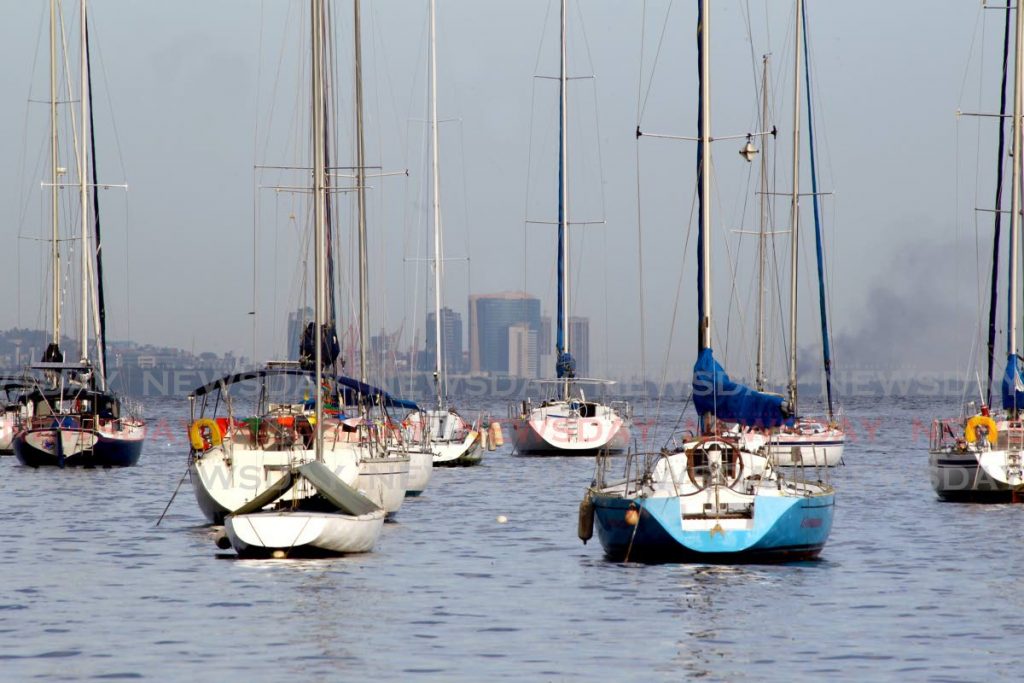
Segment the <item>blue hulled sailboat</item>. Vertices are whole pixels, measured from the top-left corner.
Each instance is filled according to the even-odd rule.
[[[793,424],[792,408],[782,397],[761,393],[732,380],[715,358],[712,347],[710,218],[710,180],[711,154],[708,15],[710,0],[701,0],[698,15],[698,51],[700,84],[697,168],[699,213],[698,252],[698,357],[693,369],[693,401],[700,418],[699,434],[686,438],[678,449],[628,455],[624,477],[614,481],[608,478],[609,457],[600,455],[595,479],[580,507],[580,536],[586,543],[595,528],[608,559],[651,562],[682,561],[735,563],[815,559],[828,539],[834,515],[834,490],[827,484],[790,479],[777,470],[769,454],[767,430]]]

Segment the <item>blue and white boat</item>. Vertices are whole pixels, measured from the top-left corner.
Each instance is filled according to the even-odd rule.
[[[708,21],[710,0],[702,0],[698,16],[700,92],[698,124],[698,199],[700,216],[698,238],[698,357],[693,372],[694,405],[700,417],[700,433],[685,439],[679,449],[627,456],[624,478],[612,482],[607,477],[609,457],[600,455],[594,482],[580,507],[580,536],[586,543],[594,528],[609,559],[642,561],[751,562],[808,560],[818,556],[828,539],[834,516],[834,490],[827,484],[786,477],[773,463],[765,430],[793,423],[791,407],[782,397],[759,392],[731,380],[713,356],[712,341],[710,255],[710,183],[711,153]]]

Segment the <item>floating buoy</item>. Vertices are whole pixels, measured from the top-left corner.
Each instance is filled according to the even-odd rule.
[[[586,495],[579,505],[578,537],[585,544],[593,537],[594,518],[595,512],[593,504],[589,495]]]
[[[504,445],[503,435],[500,423],[501,422],[495,421],[490,424],[491,440],[495,448],[496,447],[500,447]]]
[[[231,544],[226,534],[222,531],[214,537],[215,543],[219,549],[226,550],[231,548]]]
[[[508,522],[508,518],[504,515],[498,515],[496,519],[497,523],[502,524],[504,524]]]
[[[640,516],[639,510],[635,506],[631,505],[625,514],[625,522],[631,526],[635,526],[639,523]]]

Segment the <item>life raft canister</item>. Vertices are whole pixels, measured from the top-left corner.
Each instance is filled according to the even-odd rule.
[[[215,420],[208,418],[202,418],[192,422],[189,427],[189,437],[192,448],[197,451],[206,451],[222,444],[222,437],[219,425]]]
[[[975,443],[978,439],[977,431],[979,426],[984,426],[987,430],[987,439],[993,445],[997,443],[998,439],[998,428],[994,419],[986,415],[976,415],[968,419],[965,430],[965,438],[968,443]]]

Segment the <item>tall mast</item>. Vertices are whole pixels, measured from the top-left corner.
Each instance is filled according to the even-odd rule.
[[[768,217],[767,207],[768,195],[767,170],[767,154],[762,154],[760,161],[760,221],[758,259],[757,348],[755,381],[757,391],[763,391],[765,382],[764,371],[764,335],[765,313],[764,307],[766,259],[767,259],[766,242],[768,235],[767,221]],[[762,88],[762,120],[760,129],[764,130],[767,125],[768,115],[768,72],[769,56],[764,54],[763,59]]]
[[[699,287],[700,291],[699,312],[699,351],[711,348],[711,280],[710,269],[711,259],[710,228],[711,224],[710,201],[711,137],[710,117],[711,113],[710,92],[710,0],[701,0],[698,30],[699,36],[700,104],[698,123],[699,149],[698,154],[698,176],[700,208],[699,239]]]
[[[81,307],[80,311],[81,323],[80,333],[81,337],[81,359],[84,363],[88,360],[89,269],[89,248],[88,211],[89,185],[87,179],[87,166],[88,152],[87,133],[89,125],[88,108],[88,61],[86,29],[87,12],[85,0],[81,0],[80,4],[81,88],[81,129],[79,163],[81,230]]]
[[[807,121],[812,202],[815,233],[815,244],[818,285],[819,315],[822,340],[822,353],[827,405],[827,416],[830,423],[834,422],[834,407],[832,391],[832,368],[825,275],[824,249],[818,188],[814,126],[814,113],[812,104],[811,78],[808,43],[805,34],[804,47],[804,73],[806,89]],[[803,25],[806,35],[806,5],[799,20]]]
[[[60,312],[60,266],[58,200],[58,163],[57,78],[57,29],[56,0],[50,0],[50,58],[51,62],[50,83],[51,166],[50,190],[51,220],[52,313],[51,324],[51,343],[55,348],[59,345],[61,321]]]
[[[1003,180],[1005,147],[1005,120],[1006,116],[1009,68],[1009,50],[1011,38],[1012,23],[1011,18],[1013,8],[1007,4],[1004,20],[1001,79],[999,95],[998,141],[996,159],[996,172],[992,258],[989,305],[987,351],[987,373],[985,403],[991,406],[995,360],[995,343],[997,328],[1000,255],[1003,196],[1004,184]]]
[[[359,299],[360,381],[366,384],[367,378],[368,314],[368,273],[366,212],[365,189],[365,157],[363,111],[363,93],[361,47],[361,21],[360,0],[354,0],[354,40],[355,62],[355,103],[356,125],[356,177],[359,265],[358,269],[359,283]]]
[[[569,297],[570,286],[568,274],[569,245],[568,220],[569,206],[567,172],[567,51],[567,0],[561,0],[560,19],[559,128],[558,211],[558,286],[557,357],[556,361],[561,367],[563,355],[569,355]],[[569,400],[570,373],[567,372],[563,386],[563,399]]]
[[[324,53],[323,0],[311,0],[311,72],[312,90],[311,135],[313,159],[314,241],[314,269],[315,273],[314,292],[315,393],[315,420],[316,459],[322,461],[323,447],[323,393],[322,389],[323,371],[322,357],[323,339],[323,325],[326,318],[325,309],[325,295],[326,281],[325,254],[326,178],[324,142],[326,129],[324,103]]]
[[[1017,334],[1018,316],[1017,312],[1018,244],[1020,225],[1021,197],[1021,168],[1022,140],[1021,117],[1024,112],[1024,93],[1022,89],[1024,70],[1022,43],[1024,39],[1024,14],[1019,8],[1016,14],[1015,33],[1014,98],[1013,107],[1011,197],[1010,217],[1011,222],[1008,247],[1009,259],[1008,313],[1007,334],[1007,354],[1011,357],[1017,354]]]
[[[429,6],[430,42],[430,115],[432,160],[434,262],[435,346],[435,367],[434,378],[438,408],[442,407],[443,396],[441,376],[444,372],[442,348],[441,299],[442,272],[441,232],[438,116],[437,111],[437,66],[436,43],[436,0],[430,0]]]
[[[792,160],[791,221],[790,325],[789,377],[788,398],[793,415],[797,410],[797,316],[798,295],[797,290],[799,241],[799,223],[800,119],[800,93],[803,29],[801,20],[803,0],[796,0],[796,10],[794,56],[794,74]]]

